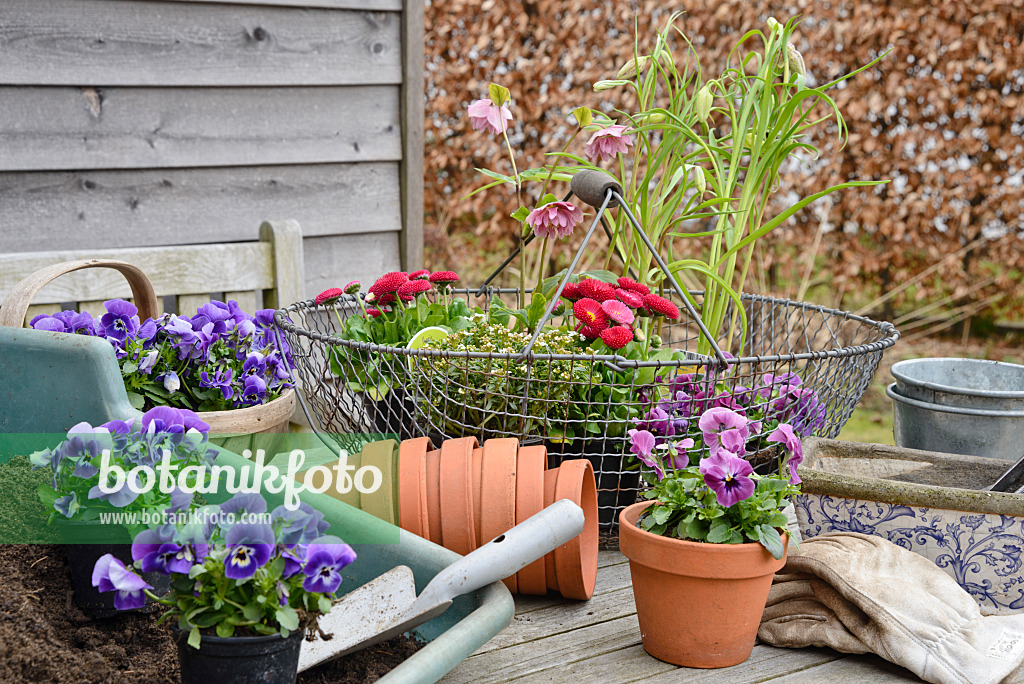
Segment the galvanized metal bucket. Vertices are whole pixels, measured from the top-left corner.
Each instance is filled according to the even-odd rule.
[[[1024,366],[988,360],[961,358],[923,358],[900,361],[892,366],[891,373],[896,380],[897,392],[903,397],[928,403],[962,408],[1004,411],[1024,411]]]
[[[893,400],[894,414],[894,435],[897,446],[919,450],[996,458],[1015,461],[1024,456],[1024,410],[1001,410],[978,408],[967,408],[931,403],[902,395],[895,382],[886,388],[887,395]]]

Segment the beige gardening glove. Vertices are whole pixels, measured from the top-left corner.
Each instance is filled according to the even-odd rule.
[[[933,562],[881,538],[854,533],[832,533],[801,542],[800,554],[790,554],[783,573],[776,577],[758,635],[765,644],[790,647],[827,646],[848,653],[872,652],[908,669],[926,681],[942,684],[997,684],[1024,662],[1024,615],[983,617],[974,599]]]

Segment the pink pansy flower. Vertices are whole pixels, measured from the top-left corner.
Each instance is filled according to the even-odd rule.
[[[489,98],[472,101],[468,108],[468,113],[472,127],[477,130],[488,130],[495,135],[500,134],[507,130],[508,123],[513,117],[507,105],[495,106]]]
[[[732,455],[742,455],[745,451],[745,444],[749,435],[749,420],[743,415],[724,407],[715,407],[709,409],[702,414],[698,422],[699,427],[702,433],[704,442],[707,446],[711,455],[715,455],[722,451],[727,452]]]
[[[782,444],[791,452],[788,461],[790,472],[790,484],[798,484],[802,482],[797,473],[797,468],[803,459],[802,446],[801,440],[790,425],[785,423],[780,423],[775,430],[767,438],[767,442],[774,442]]]
[[[614,158],[617,154],[627,152],[629,146],[633,146],[633,141],[627,133],[627,126],[621,125],[613,125],[595,132],[585,146],[585,155],[593,162],[597,163]]]
[[[718,503],[724,507],[730,507],[750,497],[755,489],[755,484],[749,476],[753,473],[752,466],[747,461],[725,452],[703,458],[699,470],[703,474],[706,485],[715,492]]]
[[[601,303],[602,308],[611,320],[619,324],[626,325],[632,324],[635,319],[634,313],[627,305],[620,301],[616,300],[607,300]]]
[[[583,220],[583,211],[570,202],[557,201],[549,203],[532,211],[527,217],[526,222],[532,228],[537,237],[558,239],[567,237],[571,235],[575,226]]]

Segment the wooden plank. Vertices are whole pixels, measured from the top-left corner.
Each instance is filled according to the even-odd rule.
[[[306,279],[306,292],[310,297],[330,287],[340,287],[352,280],[360,281],[364,288],[368,287],[383,273],[397,269],[399,265],[399,232],[308,238],[304,239]]]
[[[628,559],[616,548],[614,549],[601,549],[598,553],[598,567],[599,569],[613,565],[625,563],[628,563]]]
[[[0,253],[34,251],[45,245],[69,249],[86,249],[243,241],[252,240],[261,221],[282,217],[299,221],[306,236],[399,231],[401,226],[397,163],[384,163],[166,170],[0,173]]]
[[[294,221],[275,221],[261,223],[260,232],[260,241],[269,245],[273,254],[274,282],[273,288],[264,292],[264,305],[268,308],[282,308],[295,302],[305,300],[305,275],[303,239],[299,224]]]
[[[782,676],[835,661],[844,661],[847,655],[825,648],[787,649],[760,644],[756,644],[748,661],[732,667],[710,670],[671,667],[662,674],[643,679],[658,684],[692,683],[697,684],[753,684],[766,681],[775,681],[775,677]],[[604,664],[598,662],[594,664],[598,666]],[[836,679],[845,683],[845,679]]]
[[[358,86],[329,88],[50,88],[0,87],[0,171],[238,166],[399,160],[402,155],[398,86]]]
[[[628,563],[599,568],[593,601],[605,594],[631,586],[631,580]],[[558,594],[552,592],[546,596],[516,596],[516,614],[518,615],[558,605],[571,605],[575,603],[563,598]]]
[[[265,5],[287,7],[345,9],[363,10],[396,11],[401,9],[402,5],[401,0],[166,0],[172,2],[185,2],[189,3],[204,2],[216,2],[230,4]]]
[[[668,672],[681,672],[679,668],[651,657],[639,643],[591,658],[573,663],[571,670],[555,667],[540,671],[515,680],[517,684],[522,683],[561,681],[588,682],[613,682],[619,684],[638,681],[648,681],[660,674]]]
[[[636,612],[632,589],[629,586],[604,594],[589,601],[581,601],[561,604],[516,615],[511,625],[482,646],[475,654],[480,654],[576,630],[610,620],[627,616]]]
[[[176,310],[176,314],[184,316],[193,316],[199,308],[210,301],[210,294],[202,294],[198,295],[180,295],[177,297]]]
[[[255,291],[236,291],[232,292],[226,291],[224,294],[224,302],[235,301],[241,308],[241,309],[252,316],[258,310],[264,308],[258,300],[257,295]]]
[[[104,0],[8,0],[0,5],[0,83],[11,85],[173,86],[283,86],[399,83],[402,77],[399,14],[320,9],[292,9],[243,5]]]
[[[821,665],[771,679],[771,682],[779,684],[807,684],[834,681],[846,684],[892,684],[902,682],[921,682],[922,680],[907,670],[891,663],[873,654],[844,657]]]
[[[257,242],[136,249],[119,249],[10,254],[0,255],[0,298],[29,274],[52,264],[83,259],[111,259],[125,261],[141,268],[151,280],[158,297],[173,294],[207,294],[214,291],[262,289],[274,286],[274,273],[269,244]],[[110,299],[118,297],[127,298],[131,295],[127,281],[114,269],[92,268],[67,274],[48,283],[34,298],[36,304]]]
[[[506,681],[513,676],[517,678],[557,667],[563,668],[567,678],[556,681],[573,681],[573,677],[568,674],[576,663],[638,644],[640,640],[639,626],[635,614],[572,631],[470,657],[440,681],[452,684],[459,682],[481,684]]]
[[[420,0],[405,0],[402,18],[403,79],[402,92],[402,150],[401,177],[403,228],[401,244],[402,249],[401,262],[405,270],[411,271],[423,268],[423,241],[424,185],[423,175],[424,153],[424,51],[425,32],[424,3]]]

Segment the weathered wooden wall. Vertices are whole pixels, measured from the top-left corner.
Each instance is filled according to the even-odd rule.
[[[417,0],[4,0],[0,5],[0,253],[206,243],[256,239],[260,223],[267,219],[297,219],[304,233],[307,295],[354,278],[368,279],[401,263],[417,268],[422,256],[423,4]]]

